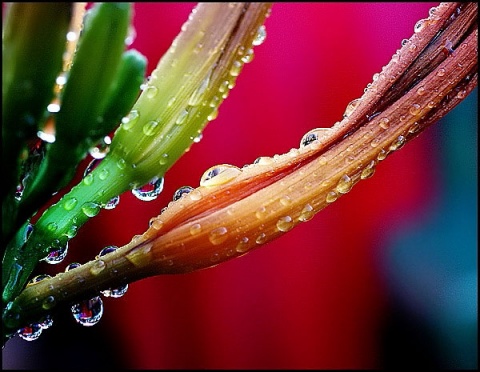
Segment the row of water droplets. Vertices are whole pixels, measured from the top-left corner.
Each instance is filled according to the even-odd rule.
[[[341,176],[336,185],[326,194],[325,201],[332,204],[340,196],[349,192],[358,180],[364,180],[373,176],[377,163],[383,160],[391,153],[403,147],[407,139],[406,134],[398,136],[387,148],[382,148],[377,155],[376,159],[372,160],[354,175],[345,174]],[[221,185],[231,181],[242,173],[242,169],[232,165],[222,164],[210,168],[201,176],[200,186],[211,187]],[[309,146],[313,148],[318,147],[334,134],[336,128],[316,128],[305,134],[300,142],[300,147]],[[212,230],[209,235],[210,240],[213,245],[220,245],[227,239],[229,232],[226,227],[221,226]],[[175,192],[173,202],[177,201],[186,194],[190,194],[192,200],[198,200],[202,197],[201,190],[185,186]],[[287,215],[279,218],[276,224],[278,231],[289,231],[294,225],[294,219]],[[300,212],[298,221],[309,221],[316,212],[311,204],[307,203]],[[351,101],[347,106],[343,118],[348,118],[361,103],[362,98]],[[249,247],[249,238],[245,236],[239,240],[235,251],[244,253]],[[262,157],[256,159],[254,164],[265,165],[275,163],[276,157]],[[430,20],[419,20],[414,28],[415,33],[419,32],[430,22],[434,22]],[[388,129],[391,125],[389,118],[383,117],[378,121],[380,127],[384,130]],[[418,116],[422,107],[414,102],[409,109],[409,114]],[[194,223],[190,228],[190,234],[195,235],[202,231],[202,226],[198,223]],[[263,244],[267,239],[266,233],[260,233],[255,239],[256,244]],[[413,134],[422,129],[416,121],[408,130],[408,134]],[[257,218],[264,218],[267,214],[266,207],[260,207],[256,212]],[[159,230],[163,223],[157,218],[153,218],[149,223]],[[383,70],[373,76],[373,82],[383,78],[385,74]],[[292,202],[288,197],[278,198],[282,204],[286,205]],[[318,160],[320,165],[326,165],[328,161],[327,157],[322,157]],[[377,147],[379,143],[378,139],[372,138],[371,147]],[[425,93],[425,88],[419,87],[416,92],[420,96]],[[392,63],[398,62],[398,50],[392,58]],[[365,93],[374,88],[371,82],[365,89]],[[212,262],[219,260],[219,255],[215,254],[212,258]],[[382,113],[378,112],[367,119],[371,120]],[[403,40],[402,47],[411,42]],[[345,158],[349,162],[354,160],[351,156]],[[409,47],[412,51],[416,47],[410,43]],[[431,15],[435,13],[436,7],[430,10]],[[233,254],[230,249],[226,255]],[[365,139],[372,136],[367,133]],[[312,185],[305,185],[306,189]],[[336,126],[341,124],[337,121]],[[430,103],[431,107],[435,103]],[[290,151],[295,155],[295,151]],[[351,151],[350,147],[347,151]]]
[[[70,310],[75,321],[82,326],[92,326],[98,323],[103,315],[104,309],[103,301],[100,295],[80,302],[71,306]],[[50,315],[46,315],[37,323],[32,323],[18,330],[17,333],[21,338],[28,341],[32,341],[39,338],[43,330],[47,329],[53,325],[53,320]],[[93,275],[99,274],[106,267],[105,262],[99,258],[115,251],[119,247],[113,246],[107,246],[100,251],[96,258],[98,260],[90,270]],[[128,283],[115,288],[110,288],[100,291],[100,294],[106,297],[119,298],[123,296],[128,291]],[[56,305],[56,300],[54,296],[47,296],[42,304],[42,308],[47,311]],[[42,274],[33,278],[28,282],[27,287],[34,285],[52,276],[46,274]],[[68,265],[65,270],[66,272],[80,266],[80,264],[75,262]]]

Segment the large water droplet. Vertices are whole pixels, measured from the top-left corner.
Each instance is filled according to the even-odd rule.
[[[313,208],[310,204],[306,204],[305,206],[300,213],[299,220],[303,222],[307,221],[313,218],[314,214],[314,210]]]
[[[164,186],[164,177],[157,178],[159,177],[154,177],[149,183],[139,188],[132,189],[132,194],[142,201],[151,201],[157,198],[162,191]]]
[[[120,200],[120,196],[116,196],[111,199],[104,205],[103,206],[104,209],[109,210],[113,209],[118,205]]]
[[[326,202],[328,203],[332,203],[337,200],[338,196],[338,195],[335,191],[331,191],[327,193],[326,198]]]
[[[128,284],[126,284],[119,287],[113,289],[111,288],[101,291],[99,292],[101,293],[106,297],[118,298],[123,296],[127,291],[128,289]],[[119,248],[116,246],[107,246],[102,249],[96,257],[96,259],[103,257],[109,254],[110,253],[114,252]],[[102,262],[104,261],[100,261],[98,262]]]
[[[300,146],[303,147],[308,145],[314,142],[315,141],[319,141],[321,142],[325,140],[332,135],[332,131],[333,132],[331,128],[315,128],[306,133],[302,138],[300,142]]]
[[[215,186],[227,183],[237,177],[243,171],[236,166],[225,164],[214,166],[205,171],[200,180],[200,186]]]
[[[151,136],[155,134],[156,130],[159,125],[159,122],[154,120],[153,120],[151,121],[150,121],[143,126],[143,133],[147,136]]]
[[[71,311],[74,318],[78,323],[84,326],[92,326],[98,323],[101,318],[103,314],[103,300],[98,296],[91,299],[83,301],[71,307]]]
[[[76,206],[78,202],[77,198],[73,197],[66,199],[63,203],[63,207],[66,211],[70,211]]]
[[[40,274],[29,280],[26,286],[27,287],[29,287],[38,283],[43,280],[50,278],[51,278],[51,276],[47,274]]]

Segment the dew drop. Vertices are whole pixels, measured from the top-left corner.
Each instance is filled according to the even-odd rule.
[[[404,136],[400,135],[390,146],[390,151],[395,151],[401,148],[406,143],[406,139]]]
[[[273,158],[269,157],[268,157],[262,156],[264,157],[257,157],[259,158],[255,159],[254,164],[264,165],[268,165],[274,163],[274,162]]]
[[[182,110],[177,118],[175,122],[178,126],[179,125],[183,124],[188,116],[189,112],[188,110],[184,109],[182,109]]]
[[[421,96],[425,94],[426,90],[423,86],[422,86],[418,88],[417,91],[417,95]]]
[[[267,240],[267,236],[266,234],[262,232],[263,233],[261,233],[257,236],[255,241],[256,241],[257,244],[262,244],[266,242]]]
[[[27,341],[33,341],[39,338],[41,334],[43,329],[42,328],[39,324],[31,324],[19,330],[18,333],[19,337]]]
[[[152,85],[150,85],[144,91],[147,97],[147,98],[151,99],[155,98],[158,92],[158,88]]]
[[[211,121],[215,120],[218,116],[219,112],[218,107],[217,108],[213,108],[215,109],[207,116],[207,120],[210,121]]]
[[[183,186],[176,190],[174,194],[173,195],[173,201],[175,201],[179,199],[183,196],[189,193],[194,190],[192,187],[188,186]]]
[[[385,149],[381,149],[377,156],[377,159],[380,161],[384,160],[387,157],[388,153]]]
[[[116,162],[116,166],[120,169],[125,169],[126,167],[126,163],[125,159],[121,158]]]
[[[115,196],[106,203],[103,207],[104,209],[109,210],[113,209],[118,205],[120,200],[120,196]]]
[[[266,37],[266,29],[264,25],[263,25],[258,28],[258,29],[254,39],[252,42],[252,45],[256,46],[260,45],[265,41]]]
[[[138,121],[140,115],[138,110],[132,110],[128,115],[121,120],[122,124],[121,127],[125,130],[130,130]]]
[[[247,251],[250,248],[248,242],[249,244],[249,240],[248,237],[242,237],[237,244],[235,250],[239,253],[243,253]]]
[[[404,46],[410,42],[410,40],[408,39],[404,39],[401,41],[401,45]]]
[[[212,230],[209,235],[209,239],[212,244],[217,245],[222,244],[228,237],[228,231],[226,227],[219,227]]]
[[[159,125],[159,122],[154,120],[150,121],[143,126],[143,133],[147,136],[151,136],[155,134],[156,130],[156,129]]]
[[[48,253],[48,255],[43,259],[46,263],[51,264],[57,264],[63,261],[66,256],[68,252],[68,241],[62,248],[54,250]]]
[[[411,125],[411,126],[408,130],[408,132],[412,134],[417,133],[420,129],[421,128],[419,123],[417,122],[416,122]]]
[[[279,219],[276,224],[278,230],[284,232],[288,231],[292,229],[294,225],[292,218],[289,216],[284,216],[280,218]]]
[[[93,217],[97,215],[100,211],[100,209],[101,209],[99,204],[92,202],[88,202],[84,204],[83,203],[82,209],[81,207],[83,213],[88,217]]]
[[[363,180],[372,177],[375,171],[375,162],[373,159],[362,171],[360,177]]]
[[[437,72],[437,76],[442,77],[445,75],[446,71],[444,68],[439,68]]]
[[[305,206],[300,213],[299,220],[303,222],[308,221],[312,219],[314,215],[314,211],[313,207],[309,204],[306,204]]]
[[[361,99],[359,98],[352,100],[347,106],[343,115],[345,117],[343,118],[348,118],[354,111],[358,106],[360,102]]]
[[[251,48],[246,51],[246,52],[242,57],[241,59],[243,63],[248,63],[252,61],[254,57],[254,52],[252,48]]]
[[[30,279],[26,286],[27,287],[29,287],[33,285],[37,284],[43,280],[50,278],[51,278],[51,276],[47,274],[41,274],[34,277],[35,278]]]
[[[353,180],[347,175],[343,175],[340,179],[336,187],[336,191],[342,194],[345,194],[349,192],[353,186]]]
[[[98,145],[89,149],[89,154],[95,159],[103,159],[109,151],[109,147],[111,143],[111,139],[109,136],[105,136]]]
[[[338,196],[338,195],[335,191],[331,191],[327,193],[326,198],[326,202],[328,203],[332,203],[337,200]]]
[[[164,178],[162,177],[160,178],[156,177],[147,184],[139,188],[132,189],[132,194],[142,201],[151,201],[157,198],[160,193],[162,192],[164,184]]]
[[[126,284],[119,287],[113,289],[111,288],[101,291],[99,292],[101,293],[106,297],[118,298],[121,297],[127,292],[128,288],[128,284]],[[107,246],[102,249],[96,257],[96,259],[103,257],[111,253],[116,251],[118,248],[117,246]],[[103,262],[101,260],[97,262]]]
[[[260,206],[256,211],[256,217],[259,219],[264,219],[267,214],[267,210],[265,206]]]
[[[241,169],[235,166],[226,164],[217,165],[210,168],[205,171],[200,180],[200,186],[204,186],[208,187],[221,185],[231,181],[231,180],[235,179],[238,175],[242,173]]]
[[[50,315],[45,315],[38,324],[42,329],[46,329],[50,328],[53,324],[53,320]]]
[[[82,265],[78,264],[80,263],[74,262],[72,263],[71,263],[65,268],[65,272],[69,271]]]
[[[42,309],[47,310],[49,310],[53,308],[56,304],[56,300],[54,296],[50,295],[51,296],[47,296],[42,303]]]
[[[103,314],[103,302],[99,295],[91,299],[83,301],[71,307],[71,311],[74,318],[78,323],[84,326],[93,326],[99,322]]]
[[[201,225],[198,223],[194,223],[190,228],[190,233],[191,235],[195,235],[199,234],[202,230]]]
[[[188,196],[189,196],[191,200],[196,201],[200,200],[202,198],[202,194],[200,190],[196,189],[195,189],[189,193]]]
[[[105,269],[106,265],[104,261],[102,260],[97,259],[97,261],[93,263],[90,269],[91,274],[93,275],[97,275]]]
[[[239,75],[241,70],[243,66],[243,63],[239,61],[234,61],[231,67],[229,72],[231,76],[235,76],[234,77]]]
[[[410,114],[414,115],[418,115],[420,112],[421,106],[418,104],[412,104],[412,105],[409,110]]]
[[[152,218],[149,222],[149,226],[153,227],[156,230],[160,230],[163,226],[163,221],[158,218],[154,217],[156,218]]]
[[[304,147],[318,140],[321,141],[326,139],[331,136],[332,132],[331,128],[316,128],[306,133],[302,138],[300,142],[300,147]]]

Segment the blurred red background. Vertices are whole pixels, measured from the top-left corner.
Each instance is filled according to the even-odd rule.
[[[311,221],[298,227],[279,239],[247,255],[210,269],[183,275],[154,277],[131,284],[125,296],[119,299],[104,298],[105,314],[96,327],[85,328],[75,324],[70,314],[64,314],[35,342],[12,339],[2,353],[12,365],[105,367],[139,369],[271,369],[356,369],[383,368],[421,357],[425,366],[443,366],[436,333],[423,332],[424,323],[412,321],[392,287],[391,268],[388,263],[392,234],[413,217],[418,225],[430,218],[429,210],[442,199],[444,170],[441,160],[442,144],[439,133],[450,123],[437,124],[379,165],[373,178],[359,183],[352,191],[321,212]],[[429,9],[438,3],[276,3],[266,23],[267,37],[263,44],[256,47],[253,61],[245,66],[228,98],[220,107],[218,118],[207,126],[202,139],[166,173],[163,193],[153,202],[141,202],[129,193],[122,194],[115,210],[104,210],[71,241],[67,260],[52,269],[61,271],[71,261],[86,262],[107,245],[124,245],[147,228],[149,219],[167,205],[176,189],[185,185],[196,187],[203,172],[213,164],[228,163],[241,167],[261,156],[272,156],[298,146],[303,134],[315,127],[328,127],[342,118],[345,107],[352,100],[361,96],[364,88],[400,46],[401,40],[411,36],[416,21],[427,17]],[[136,37],[132,46],[148,57],[150,74],[196,3],[136,3],[134,21]],[[405,328],[417,328],[418,334],[398,333],[399,311]],[[468,253],[476,249],[476,241],[467,243]],[[476,153],[472,157],[461,160],[476,163]],[[53,268],[42,264],[45,271]]]

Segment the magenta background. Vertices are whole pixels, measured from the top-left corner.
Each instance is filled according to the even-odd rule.
[[[144,369],[279,368],[353,369],[381,367],[381,332],[387,312],[388,296],[379,267],[384,257],[384,240],[392,230],[409,216],[422,213],[435,200],[440,185],[436,181],[440,171],[436,164],[437,146],[431,135],[431,129],[380,164],[373,178],[361,182],[349,193],[321,212],[311,221],[301,225],[279,239],[249,254],[211,269],[185,275],[153,277],[132,284],[123,299],[105,299],[105,314],[99,325],[79,332],[100,332],[124,368]],[[149,203],[138,201],[129,193],[122,195],[117,209],[102,212],[85,226],[71,243],[67,261],[53,269],[60,271],[71,261],[86,262],[107,245],[124,245],[147,228],[149,219],[167,205],[176,189],[185,185],[196,187],[204,170],[215,164],[228,163],[241,167],[261,156],[272,156],[298,146],[303,134],[316,127],[327,127],[340,120],[348,102],[361,96],[365,87],[399,47],[402,39],[411,37],[416,20],[428,17],[428,10],[437,3],[276,3],[266,23],[267,37],[265,43],[256,47],[254,60],[245,66],[228,98],[220,107],[218,118],[207,126],[202,140],[180,159],[166,175],[164,191],[158,199]],[[150,73],[189,15],[195,3],[136,3],[134,22],[137,36],[132,46],[148,56]],[[425,179],[430,180],[428,188],[424,184]],[[48,337],[49,329],[41,338]]]

